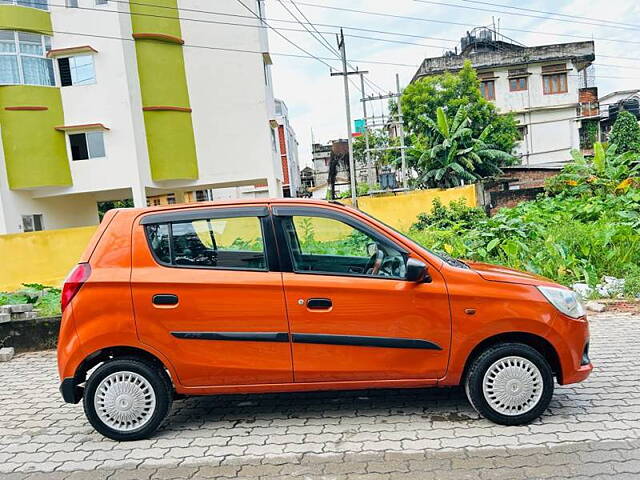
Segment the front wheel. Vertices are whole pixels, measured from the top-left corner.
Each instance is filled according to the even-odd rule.
[[[169,411],[172,403],[172,386],[165,372],[156,366],[134,359],[116,359],[104,363],[95,370],[87,381],[83,399],[85,413],[92,426],[101,434],[114,440],[123,441],[136,440],[149,437],[162,423]]]
[[[472,406],[484,417],[496,423],[506,425],[519,425],[529,423],[540,416],[547,408],[553,395],[554,385],[553,373],[547,360],[536,350],[528,345],[516,343],[506,343],[490,347],[473,361],[465,381],[466,394]]]

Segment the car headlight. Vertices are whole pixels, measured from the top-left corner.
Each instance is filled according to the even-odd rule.
[[[538,289],[551,304],[562,313],[573,318],[578,318],[584,316],[586,313],[584,306],[578,294],[569,289],[546,286],[537,286]]]

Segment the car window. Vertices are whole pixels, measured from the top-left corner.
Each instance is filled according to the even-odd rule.
[[[145,227],[148,241],[156,259],[161,263],[179,267],[195,267],[252,270],[266,270],[265,251],[260,221],[258,217],[232,217],[228,218],[204,219],[149,225]]]
[[[336,219],[310,216],[292,216],[283,218],[284,227],[293,263],[294,271],[301,273],[320,273],[350,275],[404,278],[406,271],[406,256],[399,250],[389,246],[388,242],[379,242],[370,234]]]

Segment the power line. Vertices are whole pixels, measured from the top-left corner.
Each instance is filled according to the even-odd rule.
[[[538,10],[529,8],[525,8],[519,5],[516,7],[509,5],[490,2],[475,0],[460,0],[458,1],[469,3],[480,4],[504,8],[513,9],[519,11],[525,11],[537,13],[542,13],[547,15],[551,15],[568,18],[590,20],[603,23],[607,23],[633,27],[637,27],[636,25],[619,22],[588,17],[577,15],[563,14],[554,12]]]
[[[326,49],[332,54],[337,57],[339,56],[338,52],[329,44],[325,43],[322,37],[318,38],[304,23],[300,21],[292,11],[280,0],[278,0],[279,4],[304,28],[307,33],[308,33],[316,40]],[[359,90],[358,85],[350,79],[346,79],[351,82],[354,87]]]
[[[451,21],[431,19],[420,17],[409,16],[385,13],[360,10],[349,8],[315,4],[306,2],[298,2],[299,4],[317,8],[321,8],[347,12],[401,19],[432,23],[436,23],[460,26],[467,28],[469,27],[473,28],[477,26],[472,24]],[[573,38],[614,42],[629,44],[640,44],[640,41],[634,41],[616,38],[590,37],[586,35],[579,35],[565,34],[553,32],[546,32],[531,30],[513,28],[501,27],[501,30],[538,34],[542,35],[559,36]],[[503,13],[495,11],[494,13]]]
[[[205,23],[252,28],[269,28],[263,25],[246,24],[209,20],[174,17],[132,12],[125,12],[84,7],[78,7],[79,9],[120,14],[147,16],[178,20],[193,21]],[[345,36],[387,42],[406,44],[431,48],[445,48],[442,46],[400,41],[375,37],[345,34]],[[354,62],[416,68],[420,65],[402,63],[367,60],[353,60]],[[188,47],[214,49],[224,51],[255,53],[264,53],[255,51],[238,49],[197,45],[184,45]],[[336,59],[321,57],[308,53],[307,56],[272,52],[271,55],[298,58],[308,58],[331,61]],[[369,29],[362,29],[355,27],[346,27],[347,29],[377,32],[385,34],[409,36],[417,38],[431,38],[418,35],[405,34],[398,32],[391,32]],[[59,33],[98,38],[107,38],[125,40],[132,40],[125,38],[86,34],[78,32],[64,32],[51,30],[52,33]],[[601,58],[608,58],[640,62],[640,58],[610,55],[597,55]],[[226,15],[245,18],[256,18],[254,17],[216,12],[209,12],[201,10],[196,10],[199,12],[218,15]],[[306,30],[279,27],[280,30],[299,32],[303,33],[308,31]],[[634,68],[622,65],[605,64],[607,67]],[[273,21],[295,23],[288,20],[269,19]],[[49,5],[53,7],[69,8],[61,5]],[[117,2],[129,3],[124,0],[109,0]],[[334,26],[329,24],[316,24],[320,26]],[[175,10],[180,10],[174,7],[165,7]],[[325,34],[332,34],[335,32],[321,32]],[[602,76],[597,75],[601,78],[614,78]],[[375,12],[362,12],[366,14]],[[326,7],[330,8],[343,8],[337,7]]]
[[[244,4],[242,0],[237,0],[237,2],[254,15],[257,19],[263,23],[270,29],[279,36],[292,45],[296,48],[310,56],[315,58],[322,63],[328,67],[329,67],[330,71],[333,70],[333,66],[329,64],[323,60],[317,57],[298,45],[276,29],[266,22],[264,19],[245,4]]]
[[[268,29],[266,25],[236,23],[232,22],[179,17],[166,16],[146,13],[109,10],[86,7],[73,7],[74,9],[125,15],[149,17],[201,23],[264,29]],[[375,37],[347,34],[344,37],[348,37],[393,43],[413,45],[429,48],[440,48],[444,49],[449,47],[442,45],[432,45]],[[343,29],[409,37],[423,39],[434,39],[455,42],[451,39],[444,39],[406,34],[399,32],[391,32],[361,28],[353,27],[345,27]],[[216,15],[237,17],[242,18],[253,19],[255,18],[247,15],[241,15],[216,12],[206,12],[201,10],[185,9],[187,10]],[[298,32],[305,33],[307,30],[298,29],[286,27],[277,27],[282,31]],[[284,19],[269,19],[270,22],[291,23],[301,23]],[[316,24],[319,26],[323,26],[336,29],[343,28],[338,25],[326,24]],[[317,31],[321,34],[328,35],[338,34],[338,32]],[[69,9],[64,5],[60,5],[50,4],[50,7]],[[126,0],[111,0],[109,1],[127,3]],[[173,7],[165,7],[168,8],[177,9]]]
[[[522,12],[514,13],[491,9],[454,4],[445,2],[438,2],[430,0],[413,0],[417,2],[434,5],[451,7],[484,12],[505,14],[511,16],[526,17],[539,19],[543,19],[547,21],[552,21],[576,24],[582,24],[586,25],[625,30],[639,30],[640,28],[627,27],[612,25],[605,25],[601,23],[595,23],[582,21],[575,19],[571,20],[555,18],[550,18],[547,16],[527,14]]]
[[[303,18],[318,35],[323,42],[339,57],[340,53],[329,43],[317,29],[316,27],[304,13],[298,5],[293,1],[290,2],[294,7],[301,15]],[[379,89],[381,91],[385,90],[370,79],[362,77],[364,80],[370,87]],[[284,4],[283,0],[278,0],[283,7],[288,10]],[[349,63],[348,61],[349,68],[355,68]],[[344,39],[344,34],[341,30],[341,34]],[[361,92],[364,96],[364,92],[362,89]],[[300,24],[304,26],[304,25],[301,21]],[[360,90],[357,86],[356,84],[356,88]]]
[[[239,53],[248,53],[262,55],[264,52],[256,50],[241,49],[203,45],[189,44],[186,43],[180,46],[186,48],[192,48]],[[48,32],[59,34],[83,37],[115,40],[135,42],[135,38],[128,38],[122,37],[75,32],[56,30],[48,30]],[[328,57],[318,57],[314,55],[305,55],[280,52],[270,52],[270,55],[297,58],[318,60],[318,59],[331,61],[336,59]],[[369,60],[352,60],[359,63],[367,63],[392,66],[396,66],[416,68],[419,65]]]

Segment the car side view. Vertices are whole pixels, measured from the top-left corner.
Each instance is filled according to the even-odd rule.
[[[108,212],[76,267],[71,271],[62,291],[63,315],[58,346],[58,361],[62,396],[67,403],[83,402],[87,419],[99,433],[116,440],[134,440],[150,436],[164,421],[176,396],[321,390],[463,386],[473,407],[485,417],[499,424],[516,425],[530,422],[547,410],[555,385],[583,381],[591,371],[588,322],[580,300],[571,290],[540,277],[497,266],[461,261],[428,250],[386,225],[357,210],[333,202],[283,199],[207,203],[142,209],[121,209]]]

